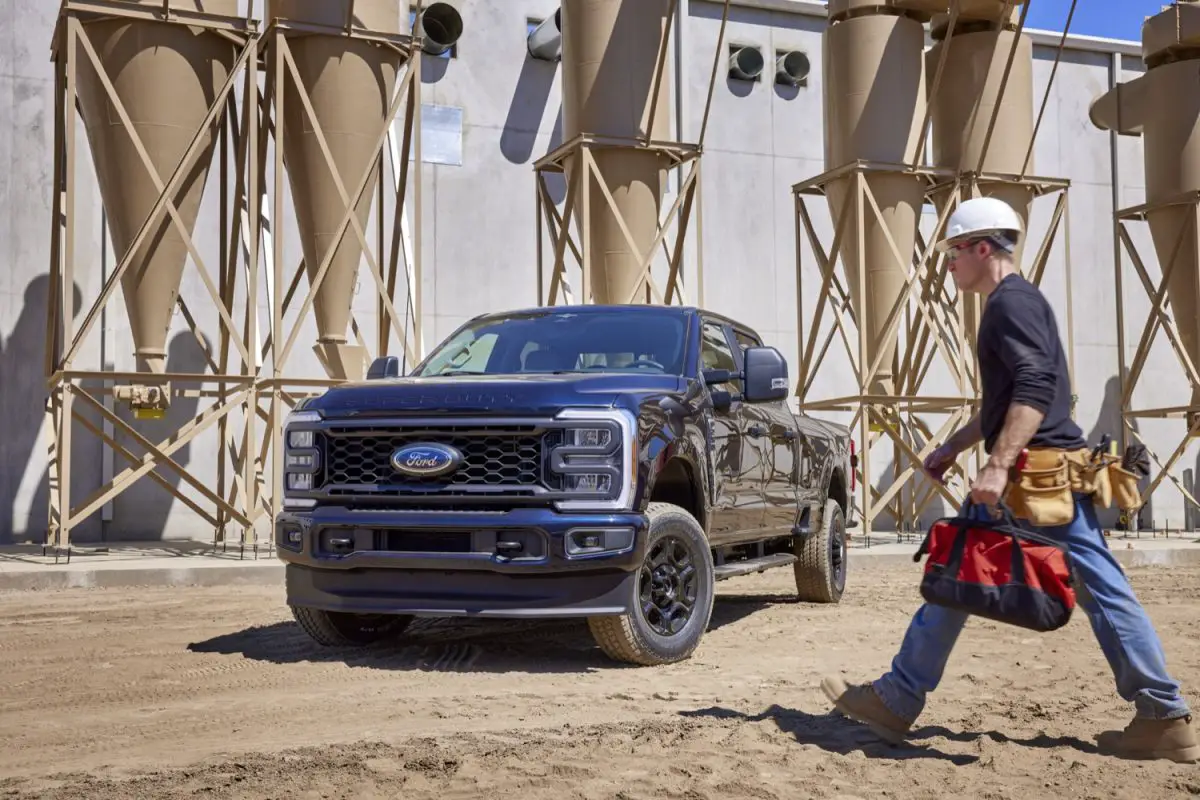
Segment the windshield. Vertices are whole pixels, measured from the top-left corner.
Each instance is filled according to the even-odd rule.
[[[614,310],[495,317],[473,323],[460,330],[438,348],[414,374],[418,376],[580,372],[649,372],[661,374],[682,374],[685,348],[687,323],[684,316],[670,313],[656,314],[639,311]]]

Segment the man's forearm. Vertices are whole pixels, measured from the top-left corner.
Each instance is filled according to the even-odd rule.
[[[946,444],[957,453],[961,453],[980,442],[983,439],[980,416],[977,412],[969,422],[947,439]]]
[[[1019,403],[1012,403],[1008,409],[1003,427],[991,452],[988,464],[1006,470],[1010,469],[1016,462],[1021,450],[1025,448],[1039,428],[1044,417],[1044,413],[1030,406]]]

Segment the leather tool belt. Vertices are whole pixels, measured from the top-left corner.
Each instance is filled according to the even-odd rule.
[[[1004,498],[1015,517],[1024,519],[1039,527],[1061,526],[1072,522],[1075,516],[1074,494],[1090,495],[1097,507],[1110,507],[1115,503],[1118,508],[1128,512],[1134,511],[1142,505],[1138,484],[1140,476],[1124,468],[1119,456],[1095,452],[1088,448],[1069,450],[1050,448],[1027,448],[1024,463],[1010,472],[1010,480]]]

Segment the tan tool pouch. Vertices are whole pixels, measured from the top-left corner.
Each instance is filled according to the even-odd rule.
[[[1010,481],[1005,500],[1015,517],[1026,520],[1038,527],[1051,527],[1065,525],[1073,521],[1075,514],[1075,505],[1072,493],[1072,470],[1065,451],[1046,449],[1030,449],[1025,466],[1014,481]]]
[[[1123,469],[1119,460],[1113,458],[1107,469],[1112,488],[1112,497],[1117,507],[1123,511],[1130,512],[1136,511],[1143,505],[1138,484],[1140,479],[1138,475]]]
[[[1115,504],[1122,511],[1136,511],[1142,504],[1139,486],[1139,476],[1122,468],[1119,457],[1105,454],[1093,460],[1088,449],[1070,451],[1031,448],[1023,472],[1011,483],[1005,499],[1016,517],[1027,520],[1037,526],[1054,526],[1067,524],[1075,518],[1074,493],[1091,496],[1098,507],[1106,508]]]
[[[1096,506],[1106,508],[1111,505],[1113,492],[1111,477],[1109,473],[1109,462],[1113,457],[1105,455],[1093,462],[1090,451],[1083,449],[1066,453],[1070,471],[1071,491],[1091,496]]]

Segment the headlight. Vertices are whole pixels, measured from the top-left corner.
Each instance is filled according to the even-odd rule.
[[[563,442],[549,452],[549,470],[560,477],[561,490],[577,499],[556,501],[557,508],[564,511],[587,510],[627,510],[632,501],[637,474],[636,421],[629,412],[613,409],[569,409],[560,413],[556,419],[571,422],[563,428]]]
[[[291,492],[308,492],[313,490],[316,476],[321,466],[320,453],[316,446],[315,430],[308,427],[321,421],[321,415],[316,412],[299,411],[289,414],[285,422],[284,435],[284,494]]]

